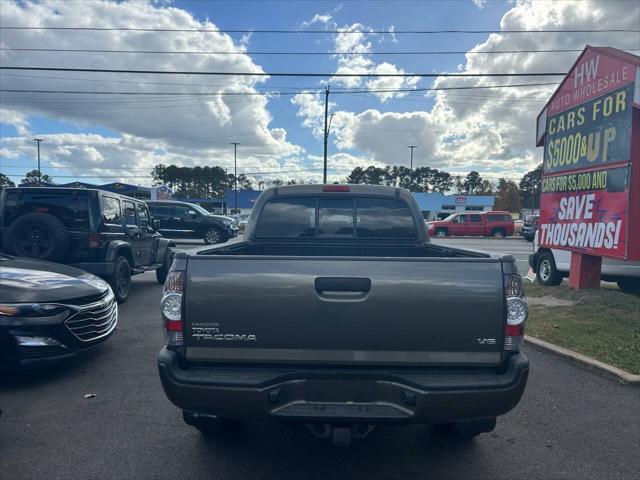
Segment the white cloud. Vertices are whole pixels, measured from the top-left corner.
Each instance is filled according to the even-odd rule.
[[[100,141],[95,147],[110,169],[119,167],[117,159],[127,157],[129,161],[122,165],[144,165],[150,150],[134,156],[127,146],[127,138],[141,139],[143,149],[148,145],[159,146],[171,152],[186,165],[200,164],[213,161],[224,166],[232,161],[231,141],[241,141],[243,153],[256,159],[280,159],[301,153],[302,149],[286,140],[286,132],[272,127],[267,97],[261,95],[241,96],[224,96],[229,93],[254,93],[266,77],[242,77],[168,76],[148,75],[28,72],[2,72],[2,84],[5,89],[102,91],[136,91],[155,95],[121,97],[11,93],[4,94],[2,120],[15,126],[21,136],[28,132],[27,117],[37,114],[87,127],[98,125],[110,129],[123,137],[116,146]],[[150,2],[72,2],[52,0],[39,3],[9,1],[2,4],[3,24],[21,26],[39,25],[44,26],[81,25],[87,27],[121,27],[215,29],[216,25],[208,21],[198,21],[187,11],[165,4],[159,7]],[[124,31],[74,32],[49,30],[21,31],[3,31],[2,44],[9,47],[43,47],[124,50],[210,50],[245,52],[245,46],[237,43],[228,35],[217,33],[163,33]],[[42,65],[123,69],[227,71],[264,72],[248,55],[182,55],[14,52],[4,51],[0,58],[3,64],[15,66]],[[78,173],[85,167],[83,162],[95,163],[88,150],[66,150],[69,158],[74,157]],[[210,96],[160,96],[164,92],[215,94]],[[68,166],[73,171],[74,165],[71,161]]]
[[[482,9],[486,6],[487,2],[487,0],[472,0],[478,9]]]
[[[364,152],[369,159],[393,165],[408,165],[407,144],[419,145],[415,158],[419,164],[464,173],[473,168],[488,176],[518,177],[541,162],[542,151],[535,147],[535,118],[556,87],[542,87],[445,91],[432,92],[426,96],[435,103],[430,110],[400,113],[371,109],[361,112],[337,111],[332,128],[334,143],[339,149]],[[573,33],[515,34],[492,34],[471,49],[459,70],[470,73],[489,73],[567,71],[580,53],[473,54],[474,51],[580,49],[587,44],[612,46],[622,48],[640,48],[640,35],[628,33]],[[605,0],[586,0],[581,2],[518,2],[504,15],[500,24],[502,30],[579,30],[636,29],[640,23],[640,3],[612,2]],[[362,25],[354,24],[351,28],[363,33],[337,37],[350,49],[360,49],[363,53],[353,59],[339,58],[339,67],[346,71],[371,71],[385,64],[374,66],[367,54],[372,48]],[[526,79],[518,78],[462,78],[438,77],[433,85],[440,87],[482,86],[515,83],[559,82],[559,77]],[[402,88],[392,77],[366,83],[369,88]],[[320,112],[310,109],[298,111],[307,119],[305,124],[317,128]],[[362,86],[366,82],[356,77],[342,83],[349,86]],[[398,66],[384,65],[388,72],[402,71]]]
[[[361,75],[380,74],[404,74],[405,70],[393,64],[386,62],[378,64],[371,59],[369,55],[372,51],[372,43],[369,38],[368,29],[360,23],[356,23],[341,28],[341,33],[337,34],[334,43],[336,52],[349,52],[350,54],[336,55],[338,65],[335,74],[357,74]],[[342,77],[336,76],[331,78],[330,83],[350,88],[363,87],[370,89],[414,89],[420,77],[365,77]],[[382,92],[374,94],[382,103],[391,99],[406,96],[404,92]],[[395,36],[392,32],[389,37],[397,43]],[[389,30],[394,31],[393,26]]]

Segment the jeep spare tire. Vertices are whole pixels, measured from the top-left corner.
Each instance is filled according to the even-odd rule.
[[[11,253],[17,256],[28,257],[43,260],[57,261],[63,259],[69,248],[69,235],[64,225],[58,218],[46,213],[33,212],[21,216],[12,223],[7,232],[7,247]]]

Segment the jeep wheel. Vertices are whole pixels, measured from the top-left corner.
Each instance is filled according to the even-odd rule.
[[[115,262],[114,272],[110,282],[114,295],[118,303],[124,303],[128,297],[131,285],[131,269],[128,260],[122,256],[118,256]]]
[[[640,278],[622,278],[617,280],[617,284],[620,289],[621,290],[626,293],[640,295]]]
[[[440,228],[436,230],[436,237],[442,238],[447,237],[448,233],[446,229],[442,228]]]
[[[504,230],[502,229],[495,229],[494,231],[493,229],[492,236],[495,238],[504,238],[506,235]]]
[[[62,260],[67,252],[69,245],[68,233],[63,223],[57,218],[49,214],[35,212],[24,215],[15,220],[8,230],[7,235],[7,245],[10,252],[18,256],[28,257],[43,260]]]
[[[215,436],[228,431],[237,425],[237,422],[230,419],[216,416],[202,415],[196,413],[183,410],[183,419],[186,424],[194,427],[206,436]]]
[[[173,259],[173,255],[174,253],[170,246],[168,247],[166,252],[164,261],[161,267],[160,267],[155,270],[156,278],[159,283],[163,285],[165,281],[172,263]]]
[[[557,271],[553,255],[548,252],[544,252],[539,256],[536,268],[536,275],[538,283],[547,286],[558,286],[562,281],[562,275]]]
[[[222,233],[219,229],[215,227],[210,227],[212,228],[207,229],[204,235],[204,242],[208,245],[215,244],[223,242],[223,237]]]

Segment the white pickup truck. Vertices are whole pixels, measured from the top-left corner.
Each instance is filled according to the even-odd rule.
[[[568,277],[570,269],[571,257],[570,251],[540,247],[538,243],[538,231],[534,238],[534,253],[529,256],[529,264],[536,275],[538,283],[549,286],[559,285],[564,277]],[[607,258],[603,258],[601,276],[604,281],[616,282],[621,290],[628,293],[640,294],[640,262],[619,260]]]

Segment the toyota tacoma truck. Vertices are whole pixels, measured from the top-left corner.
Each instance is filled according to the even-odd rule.
[[[215,246],[177,252],[164,286],[161,308],[166,344],[158,356],[159,375],[167,398],[183,411],[184,421],[206,434],[218,433],[237,420],[270,420],[306,423],[314,434],[332,438],[336,445],[345,445],[382,423],[428,423],[469,438],[494,429],[496,418],[516,407],[526,386],[529,364],[521,349],[528,310],[521,280],[513,258],[430,244],[418,205],[407,190],[392,187],[353,185],[303,185],[267,189],[257,200],[242,239]]]

